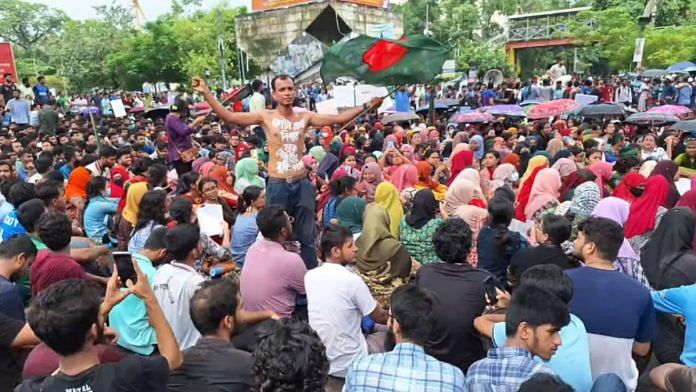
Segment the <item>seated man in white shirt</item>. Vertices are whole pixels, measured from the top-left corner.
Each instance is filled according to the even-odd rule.
[[[191,320],[189,309],[191,299],[205,278],[195,270],[194,265],[201,252],[199,227],[188,224],[180,224],[168,230],[165,239],[166,250],[173,258],[172,262],[161,265],[155,273],[153,287],[156,297],[168,322],[171,326],[175,336],[182,350],[186,349],[194,345],[201,336]]]
[[[359,276],[344,267],[355,263],[357,250],[351,232],[342,226],[334,225],[324,230],[321,237],[320,247],[326,259],[323,265],[308,272],[305,276],[305,287],[307,295],[309,323],[319,336],[326,347],[326,353],[330,363],[329,375],[333,377],[332,382],[342,383],[348,369],[354,360],[360,355],[368,354],[368,344],[361,331],[361,321],[364,316],[370,316],[376,323],[386,324],[389,315],[372,296],[367,286]]]

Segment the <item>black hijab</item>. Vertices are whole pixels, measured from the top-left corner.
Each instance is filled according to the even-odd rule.
[[[435,218],[437,213],[439,210],[439,205],[433,194],[432,190],[426,188],[416,192],[413,201],[413,206],[411,212],[412,213],[405,218],[408,225],[416,229],[420,229],[424,226],[431,220]]]
[[[652,287],[657,290],[669,287],[674,287],[675,282],[671,282],[675,277],[680,276],[679,285],[692,284],[696,282],[696,256],[692,247],[696,222],[696,218],[691,210],[687,208],[673,208],[665,213],[658,226],[642,249],[640,256],[645,275]]]

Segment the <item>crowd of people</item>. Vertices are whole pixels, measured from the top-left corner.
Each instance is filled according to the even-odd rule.
[[[253,81],[248,112],[227,111],[202,79],[194,78],[192,88],[216,114],[192,118],[187,100],[177,97],[165,118],[95,116],[97,121],[61,109],[49,91],[38,127],[12,115],[0,138],[0,391],[49,391],[165,390],[176,391],[687,391],[696,388],[696,345],[689,293],[696,290],[696,135],[664,127],[634,126],[617,122],[547,120],[532,122],[503,119],[490,123],[428,126],[416,123],[382,124],[381,97],[334,115],[296,110],[298,89],[291,77],[282,74],[271,81],[269,97],[261,81]],[[399,91],[408,100],[411,88]],[[18,85],[10,94],[23,94]]]

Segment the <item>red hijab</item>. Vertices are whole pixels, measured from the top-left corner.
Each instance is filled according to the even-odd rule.
[[[635,236],[649,232],[655,228],[656,216],[659,207],[665,204],[667,200],[669,192],[669,184],[665,178],[661,176],[650,177],[646,182],[644,194],[631,204],[628,218],[624,226],[626,238],[631,238]]]
[[[450,177],[448,181],[448,186],[452,184],[452,183],[460,173],[465,169],[473,166],[474,152],[470,150],[462,150],[457,153],[451,160],[451,173]]]
[[[645,185],[646,180],[644,176],[639,173],[635,172],[630,172],[625,175],[617,186],[612,194],[612,196],[620,198],[628,202],[629,203],[633,203],[637,198],[631,191],[631,190]]]
[[[529,201],[532,187],[538,173],[542,170],[546,168],[545,166],[539,166],[534,168],[532,172],[523,186],[520,190],[517,200],[517,204],[515,208],[515,218],[525,223],[526,219],[525,209]]]

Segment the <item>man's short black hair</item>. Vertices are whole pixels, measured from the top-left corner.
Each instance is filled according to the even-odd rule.
[[[102,148],[99,154],[99,157],[102,158],[116,157],[118,152],[116,149],[112,147],[107,146]]]
[[[165,227],[158,227],[151,231],[151,232],[144,244],[142,248],[155,251],[166,249],[166,236],[168,229]]]
[[[179,261],[185,260],[190,253],[197,247],[200,239],[200,232],[198,227],[190,224],[179,224],[167,231],[165,238],[167,252],[176,260]]]
[[[543,232],[547,234],[550,241],[555,245],[559,246],[570,238],[572,230],[572,224],[566,217],[553,214],[547,214],[542,217],[541,221]]]
[[[259,341],[253,355],[254,361],[250,383],[253,390],[274,391],[323,391],[328,379],[329,361],[326,355],[326,349],[316,332],[306,322],[287,320],[270,324],[267,328],[259,332]]]
[[[281,74],[274,77],[271,82],[271,86],[273,91],[276,91],[276,81],[279,80],[289,80],[293,82],[293,86],[294,84],[294,80],[290,75],[286,74]]]
[[[36,198],[36,192],[34,184],[29,183],[25,182],[18,182],[10,188],[9,194],[7,199],[12,205],[16,206],[20,205],[26,201]]]
[[[60,196],[60,192],[63,187],[63,183],[55,180],[44,180],[36,185],[36,196],[44,202],[46,207],[49,207],[53,202],[56,199]]]
[[[343,247],[347,240],[353,238],[352,232],[343,226],[337,225],[330,225],[323,230],[320,242],[320,249],[324,256],[325,257],[329,257],[333,248],[338,247],[339,249]]]
[[[390,303],[392,316],[399,324],[402,336],[422,346],[431,339],[436,330],[436,314],[439,304],[436,298],[432,293],[413,284],[407,284],[399,287],[392,292]]]
[[[23,253],[30,259],[34,259],[37,253],[37,249],[32,240],[28,235],[18,235],[5,240],[0,245],[0,259],[9,259],[17,256]]]
[[[574,392],[574,389],[569,385],[564,382],[561,378],[556,375],[545,373],[536,373],[520,385],[518,392]]]
[[[594,243],[597,248],[598,252],[604,260],[611,261],[615,260],[622,245],[624,240],[624,231],[621,225],[610,219],[599,217],[590,217],[579,225],[579,230],[584,234],[586,243]]]
[[[472,243],[472,231],[466,222],[458,218],[450,218],[438,227],[432,239],[435,253],[442,261],[452,264],[465,262],[468,256]]]
[[[257,226],[264,238],[275,240],[279,237],[282,229],[286,227],[288,218],[286,216],[285,210],[277,206],[267,206],[258,213],[256,220]]]
[[[532,285],[546,290],[554,294],[567,304],[571,301],[573,294],[573,285],[572,281],[563,271],[559,266],[552,264],[546,264],[544,265],[536,265],[524,271],[521,276],[520,281],[520,285]]]
[[[66,356],[80,352],[84,345],[87,334],[94,324],[99,322],[98,317],[102,300],[101,299],[102,289],[94,283],[86,280],[68,279],[51,285],[35,297],[27,313],[27,321],[36,335],[59,355]]]
[[[560,298],[544,289],[531,285],[522,285],[515,290],[512,296],[510,304],[507,311],[505,324],[506,330],[506,336],[510,337],[516,335],[519,325],[523,322],[534,328],[547,324],[560,328],[568,324],[570,320],[568,306]]]
[[[72,226],[70,220],[67,215],[61,212],[52,211],[44,213],[39,219],[36,224],[36,230],[39,237],[51,251],[59,251],[66,248],[70,244],[72,232]]]
[[[224,278],[205,282],[201,286],[194,294],[190,301],[190,308],[189,313],[192,321],[198,331],[204,336],[215,333],[218,329],[221,321],[227,316],[234,316],[238,305],[238,287],[231,279]]]
[[[40,199],[32,199],[23,203],[17,208],[16,215],[19,222],[28,233],[34,233],[36,223],[44,212],[46,211],[46,206],[44,201]]]

